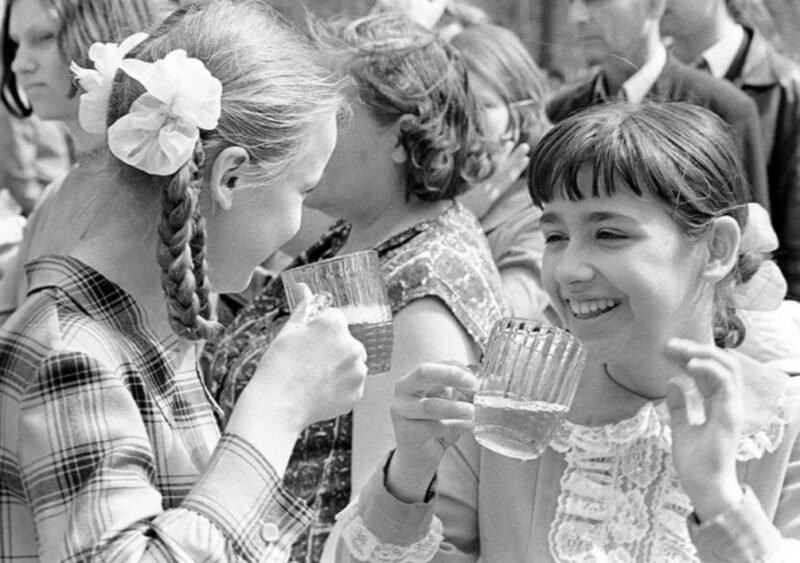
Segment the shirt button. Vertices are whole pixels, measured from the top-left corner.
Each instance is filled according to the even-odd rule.
[[[280,531],[278,527],[275,523],[269,522],[263,526],[261,534],[263,539],[268,542],[275,542],[279,540],[280,536]]]

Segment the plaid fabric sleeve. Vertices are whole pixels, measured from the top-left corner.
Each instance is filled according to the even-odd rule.
[[[90,355],[75,352],[52,355],[39,368],[38,378],[23,391],[19,423],[19,443],[23,485],[35,519],[41,560],[77,561],[82,560],[222,561],[227,560],[286,562],[292,541],[310,519],[309,510],[284,490],[270,463],[249,444],[230,435],[222,438],[199,478],[170,471],[171,452],[184,447],[178,434],[170,432],[170,426],[151,423],[158,415],[145,399],[144,387],[130,374],[106,368]],[[175,508],[163,509],[173,501]]]
[[[248,561],[285,561],[292,544],[313,518],[313,510],[285,489],[279,477],[267,460],[248,442],[237,436],[224,434],[217,449],[201,479],[182,505],[203,515],[224,533],[237,555]]]

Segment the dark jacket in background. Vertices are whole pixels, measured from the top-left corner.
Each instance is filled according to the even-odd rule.
[[[648,94],[649,99],[663,101],[687,101],[706,107],[721,117],[730,127],[742,156],[744,166],[752,191],[752,200],[770,209],[767,183],[765,151],[762,142],[762,132],[756,104],[745,94],[733,85],[699,70],[691,68],[668,55],[665,66]],[[547,115],[553,122],[557,122],[582,109],[609,100],[602,94],[604,78],[601,72],[589,80],[555,95],[547,104]]]
[[[800,301],[800,64],[778,53],[761,34],[746,27],[747,36],[725,77],[755,101],[761,119],[762,142],[766,157],[772,222],[778,236],[780,247],[775,256],[789,286],[789,297]]]

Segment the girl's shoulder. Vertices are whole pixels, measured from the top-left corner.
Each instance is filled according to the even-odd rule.
[[[26,265],[31,283],[29,296],[23,304],[6,322],[0,335],[0,353],[4,358],[3,370],[33,377],[44,366],[72,362],[87,362],[106,370],[115,370],[118,365],[137,362],[138,358],[153,358],[153,351],[160,348],[166,352],[157,355],[163,359],[170,344],[159,339],[151,332],[145,314],[123,290],[94,270],[73,258],[61,256],[46,256]]]
[[[780,401],[791,401],[800,399],[800,378],[791,376],[785,372],[747,356],[735,350],[729,351],[738,361],[741,366],[743,393],[745,400],[745,411],[748,418],[757,419],[773,411]]]
[[[428,278],[434,278],[449,284],[466,279],[483,286],[491,287],[500,284],[500,278],[491,256],[486,238],[474,216],[459,203],[455,202],[434,218],[420,223],[375,247],[381,258],[381,267],[385,279],[390,282],[396,278],[405,278],[408,283],[417,284]]]
[[[381,268],[393,312],[397,312],[416,299],[435,297],[443,301],[471,336],[483,347],[493,323],[509,311],[507,300],[497,268],[491,257],[485,237],[474,217],[459,204],[454,204],[437,217],[414,227],[413,233],[407,232],[393,238],[394,244],[377,247],[381,260]]]
[[[742,392],[744,399],[743,428],[743,437],[740,443],[738,457],[741,461],[761,457],[764,453],[776,451],[787,438],[787,431],[793,435],[788,439],[793,443],[800,434],[800,378],[790,376],[786,373],[757,361],[736,351],[730,351],[738,359],[742,368]]]

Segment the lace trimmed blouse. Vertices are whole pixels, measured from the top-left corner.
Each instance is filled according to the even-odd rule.
[[[485,561],[634,562],[759,561],[800,561],[800,543],[785,538],[800,538],[800,446],[796,446],[800,425],[800,381],[767,370],[750,361],[746,364],[758,372],[749,378],[745,431],[738,450],[738,475],[747,492],[741,509],[700,524],[695,524],[690,500],[682,490],[671,459],[671,434],[666,406],[648,403],[632,417],[612,424],[590,427],[565,422],[540,459],[522,463],[482,449],[468,434],[447,452],[439,471],[436,502],[411,505],[400,503],[386,491],[379,471],[362,493],[360,501],[340,516],[343,540],[339,547],[342,560],[347,560],[345,546],[362,560],[419,562],[426,561],[476,561],[479,556]]]

